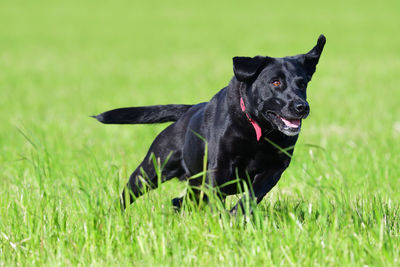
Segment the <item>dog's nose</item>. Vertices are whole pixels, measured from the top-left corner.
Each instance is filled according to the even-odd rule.
[[[297,101],[295,102],[294,103],[294,108],[297,114],[301,116],[306,115],[308,114],[309,110],[309,106],[307,102],[301,101]]]

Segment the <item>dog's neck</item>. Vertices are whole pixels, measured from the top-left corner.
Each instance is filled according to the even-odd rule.
[[[251,118],[246,112],[246,107],[242,95],[240,98],[240,104],[241,110],[245,113],[248,120],[252,125],[256,134],[257,141],[259,141],[262,135],[262,131],[261,128],[256,121]]]
[[[247,135],[251,134],[251,132],[255,133],[255,137],[257,141],[261,140],[262,136],[275,131],[272,125],[268,125],[268,123],[263,123],[257,122],[255,114],[256,110],[249,108],[250,106],[249,100],[245,93],[247,85],[244,83],[239,81],[234,77],[233,77],[226,89],[227,89],[227,101],[228,107],[237,123],[241,128],[246,129]],[[244,111],[242,106],[241,101],[244,105]]]

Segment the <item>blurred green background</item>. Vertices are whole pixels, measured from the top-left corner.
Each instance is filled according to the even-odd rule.
[[[57,242],[51,243],[43,251],[39,249],[42,238],[34,239],[35,234],[47,238],[46,232],[38,231],[47,221],[31,217],[36,226],[19,222],[21,210],[32,210],[31,214],[41,213],[46,207],[46,196],[60,200],[59,209],[77,224],[85,212],[77,202],[82,190],[104,210],[118,194],[130,173],[140,161],[154,138],[167,125],[127,126],[101,125],[87,116],[118,107],[175,103],[195,103],[207,101],[233,77],[231,57],[263,55],[278,57],[303,53],[312,48],[322,32],[328,41],[308,91],[311,114],[304,124],[293,162],[278,185],[264,201],[264,205],[280,198],[302,199],[307,203],[318,203],[322,194],[332,201],[350,206],[357,199],[367,200],[376,197],[385,203],[397,203],[400,199],[397,188],[400,181],[399,158],[400,116],[399,98],[400,68],[399,1],[161,1],[16,1],[2,0],[0,4],[0,211],[1,251],[0,262],[7,263],[32,257],[47,263],[55,261]],[[17,254],[10,246],[11,239],[22,240],[30,236],[29,246],[39,254]],[[389,233],[387,238],[397,240],[385,253],[392,264],[399,258],[395,256],[399,244],[397,235]],[[375,263],[382,251],[369,243],[371,252],[366,264]],[[172,196],[179,194],[179,186],[172,183],[167,191]],[[354,263],[346,253],[337,255],[332,251],[333,260],[342,257]],[[339,235],[329,241],[341,240],[346,243],[347,234]],[[137,252],[145,263],[155,263],[142,254]],[[187,261],[192,264],[207,258],[207,254],[201,254],[198,261]],[[66,256],[73,264],[83,259]],[[76,244],[84,253],[86,242]],[[163,264],[163,257],[155,257],[158,264]],[[119,248],[126,243],[117,243],[112,245]],[[87,258],[86,263],[97,263]],[[220,265],[230,261],[219,260]],[[166,204],[170,199],[161,197]],[[55,230],[59,235],[64,230]]]

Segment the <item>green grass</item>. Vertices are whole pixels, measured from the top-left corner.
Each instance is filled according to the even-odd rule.
[[[6,1],[0,3],[0,266],[60,265],[207,266],[267,266],[271,265],[334,266],[345,265],[366,266],[398,266],[400,262],[400,196],[398,188],[400,181],[400,106],[400,72],[399,1],[279,1],[275,2],[215,1],[136,1]],[[166,126],[121,126],[101,125],[87,116],[116,107],[173,103],[193,103],[205,101],[227,84],[232,75],[231,57],[239,55],[258,55],[283,56],[306,52],[314,45],[320,32],[327,36],[327,44],[308,92],[312,113],[304,123],[292,163],[278,184],[259,205],[252,218],[231,218],[222,211],[209,212],[208,208],[176,214],[170,204],[170,199],[183,193],[185,186],[173,180],[141,198],[122,215],[111,207],[130,174],[145,154],[153,139]],[[230,205],[238,198],[231,197]]]

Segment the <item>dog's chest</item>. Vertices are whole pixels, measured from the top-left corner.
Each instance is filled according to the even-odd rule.
[[[242,153],[238,153],[238,154],[234,160],[234,166],[242,173],[248,173],[251,177],[266,170],[279,169],[286,166],[287,167],[290,161],[290,158],[283,154],[279,150],[269,147],[260,146],[262,147],[250,147]]]
[[[242,179],[246,182],[252,183],[257,174],[265,173],[267,171],[275,172],[273,171],[277,170],[282,169],[282,165],[283,166],[287,167],[289,163],[290,159],[286,160],[279,155],[279,153],[272,151],[264,152],[266,151],[260,151],[256,149],[249,149],[246,151],[241,151],[246,153],[240,153],[232,159],[232,169],[229,178],[227,177],[221,181],[217,181],[218,184],[223,184],[238,177]],[[238,189],[236,185],[232,184],[221,189],[223,193],[230,195],[238,193]]]

